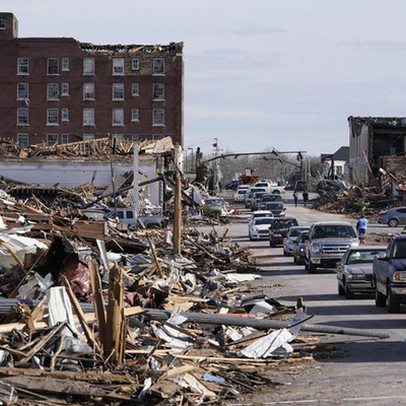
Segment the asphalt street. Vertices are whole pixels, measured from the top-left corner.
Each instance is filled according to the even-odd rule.
[[[403,371],[406,366],[406,353],[405,336],[406,330],[405,309],[399,314],[389,314],[385,308],[377,308],[371,296],[357,296],[352,301],[338,295],[335,270],[318,270],[316,274],[309,274],[302,265],[298,266],[294,264],[292,258],[283,256],[282,247],[271,248],[268,241],[249,241],[247,221],[250,212],[241,205],[237,205],[243,213],[227,225],[229,238],[236,242],[251,249],[258,262],[260,278],[251,284],[252,286],[288,305],[294,305],[298,297],[302,297],[307,307],[307,313],[313,315],[312,324],[324,324],[361,329],[371,329],[382,330],[391,334],[389,339],[381,340],[339,335],[319,335],[320,342],[329,343],[331,350],[325,357],[308,363],[282,366],[274,371],[276,380],[285,384],[274,389],[268,394],[259,394],[255,397],[232,403],[236,405],[277,404],[350,404],[381,405],[406,404],[405,377]],[[308,225],[317,221],[346,220],[355,225],[357,219],[349,219],[342,215],[323,213],[300,205],[295,208],[288,192],[284,197],[286,204],[286,215],[296,217],[300,225]],[[385,225],[371,224],[368,233],[400,233],[400,228],[390,228]]]

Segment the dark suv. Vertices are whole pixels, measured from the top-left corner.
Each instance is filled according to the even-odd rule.
[[[285,218],[281,219],[275,219],[272,223],[269,229],[269,235],[270,247],[274,247],[278,244],[282,244],[284,239],[289,231],[290,227],[298,226],[298,222],[297,222],[296,218]]]

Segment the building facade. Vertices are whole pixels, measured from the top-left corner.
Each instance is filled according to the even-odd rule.
[[[0,86],[2,93],[0,100],[0,139],[12,139],[24,146],[41,143],[51,145],[105,137],[121,139],[159,139],[170,136],[175,144],[184,145],[184,70],[183,43],[171,43],[167,45],[97,45],[80,42],[72,38],[18,38],[18,21],[12,13],[0,13]]]

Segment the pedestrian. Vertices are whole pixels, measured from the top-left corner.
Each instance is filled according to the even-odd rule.
[[[293,196],[295,207],[297,207],[298,199],[298,195],[296,191],[294,191]]]
[[[356,226],[360,240],[361,243],[365,241],[364,240],[368,225],[368,221],[365,217],[364,214],[362,214],[358,221]]]
[[[302,195],[303,197],[303,202],[305,208],[307,206],[308,198],[308,194],[307,190],[304,190]]]

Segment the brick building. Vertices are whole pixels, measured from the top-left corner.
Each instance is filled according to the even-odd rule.
[[[184,133],[183,118],[183,94],[184,78],[183,43],[171,43],[167,45],[97,45],[80,42],[72,38],[18,38],[18,21],[12,13],[0,13],[0,86],[2,93],[0,100],[0,139],[11,138],[24,146],[44,142],[50,145],[110,136],[119,138],[146,139],[158,139],[170,135],[174,142],[183,146]]]

